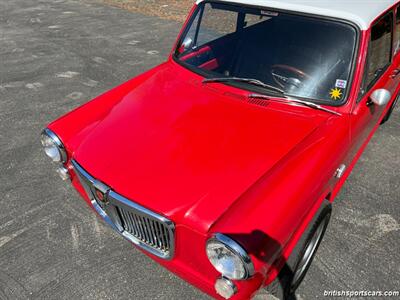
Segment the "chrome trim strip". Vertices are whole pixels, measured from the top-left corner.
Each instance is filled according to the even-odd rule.
[[[65,147],[61,140],[53,131],[48,128],[45,128],[42,132],[42,134],[44,134],[51,138],[56,144],[58,149],[60,153],[61,161],[62,163],[66,163],[67,161],[67,155]]]
[[[207,242],[207,244],[212,241],[217,241],[225,245],[226,246],[232,251],[237,254],[238,254],[244,265],[246,272],[246,274],[244,278],[243,278],[239,280],[244,280],[254,275],[255,269],[254,271],[254,266],[250,257],[248,254],[241,245],[240,245],[235,241],[229,237],[225,235],[220,233],[215,233]]]
[[[97,202],[88,184],[89,182],[92,186],[97,181],[89,174],[78,164],[73,160],[71,160],[71,162],[73,166],[73,168],[77,170],[77,172],[75,172],[79,179],[86,193],[90,200],[92,205],[95,209],[96,211],[106,222],[109,225],[116,231],[120,233],[121,229],[117,227],[111,219],[107,214]]]
[[[168,219],[149,210],[141,206],[118,194],[105,185],[94,178],[81,167],[75,160],[70,160],[81,183],[93,206],[99,215],[116,231],[132,243],[156,256],[167,260],[172,259],[174,252],[175,226],[173,222]],[[127,224],[128,228],[132,228],[133,232],[137,232],[139,237],[147,240],[151,242],[157,240],[157,235],[149,237],[150,230],[154,230],[147,225],[146,219],[155,223],[161,236],[162,241],[159,241],[159,245],[169,246],[168,251],[164,251],[162,247],[158,250],[148,245],[124,229],[119,214],[116,208],[117,207],[125,209],[124,218],[129,224]],[[90,188],[95,186],[99,191],[103,192],[106,198],[108,205],[100,205],[95,197],[95,191]],[[167,234],[170,240],[168,244],[165,240],[167,238],[163,236],[164,229],[168,230]],[[125,212],[132,212],[135,216],[130,216]],[[136,219],[132,221],[131,217]]]

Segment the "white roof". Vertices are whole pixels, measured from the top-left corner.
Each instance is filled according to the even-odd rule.
[[[231,2],[258,6],[307,13],[338,18],[350,21],[358,25],[363,30],[368,29],[371,23],[386,10],[398,2],[400,0],[221,0],[227,2]],[[203,2],[202,0],[198,0],[197,3]]]

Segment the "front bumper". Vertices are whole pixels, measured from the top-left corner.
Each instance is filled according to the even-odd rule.
[[[92,209],[94,209],[101,218],[117,232],[129,241],[136,245],[140,250],[163,266],[183,279],[216,299],[224,299],[216,293],[214,286],[216,280],[221,276],[209,262],[205,252],[205,247],[208,236],[193,231],[189,228],[178,224],[174,229],[175,238],[173,256],[167,258],[161,256],[147,248],[140,244],[128,234],[125,234],[120,225],[115,223],[114,218],[107,213],[105,209],[92,197],[81,183],[73,166],[70,162],[69,167],[71,175],[71,180],[73,185]],[[257,273],[249,279],[242,281],[234,281],[238,291],[231,299],[235,300],[240,299],[250,299],[260,289],[264,281],[264,277],[259,273]]]

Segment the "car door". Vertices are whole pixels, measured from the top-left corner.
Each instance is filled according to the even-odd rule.
[[[388,108],[395,99],[400,78],[399,61],[400,63],[400,53],[395,54],[394,39],[394,12],[391,10],[375,22],[371,27],[367,58],[364,70],[364,76],[359,98],[352,112],[351,119],[352,154],[357,153],[359,149],[366,141]],[[390,92],[391,96],[390,102],[386,105],[381,106],[374,104],[371,100],[372,93],[379,89],[384,89]]]

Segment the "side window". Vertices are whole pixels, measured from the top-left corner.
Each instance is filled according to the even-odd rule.
[[[197,46],[201,46],[222,37],[232,33],[236,32],[238,17],[238,13],[231,11],[219,9],[214,9],[217,7],[212,7],[210,3],[207,3],[204,7],[203,15],[201,21],[201,26],[200,31],[198,35],[197,42]]]
[[[392,44],[393,26],[393,17],[392,13],[390,13],[377,22],[371,29],[371,38],[369,48],[365,83],[364,87],[368,89],[372,86],[385,70],[391,61]]]
[[[395,54],[397,54],[399,52],[400,48],[400,6],[398,6],[396,10],[396,22],[395,31],[394,44]]]

